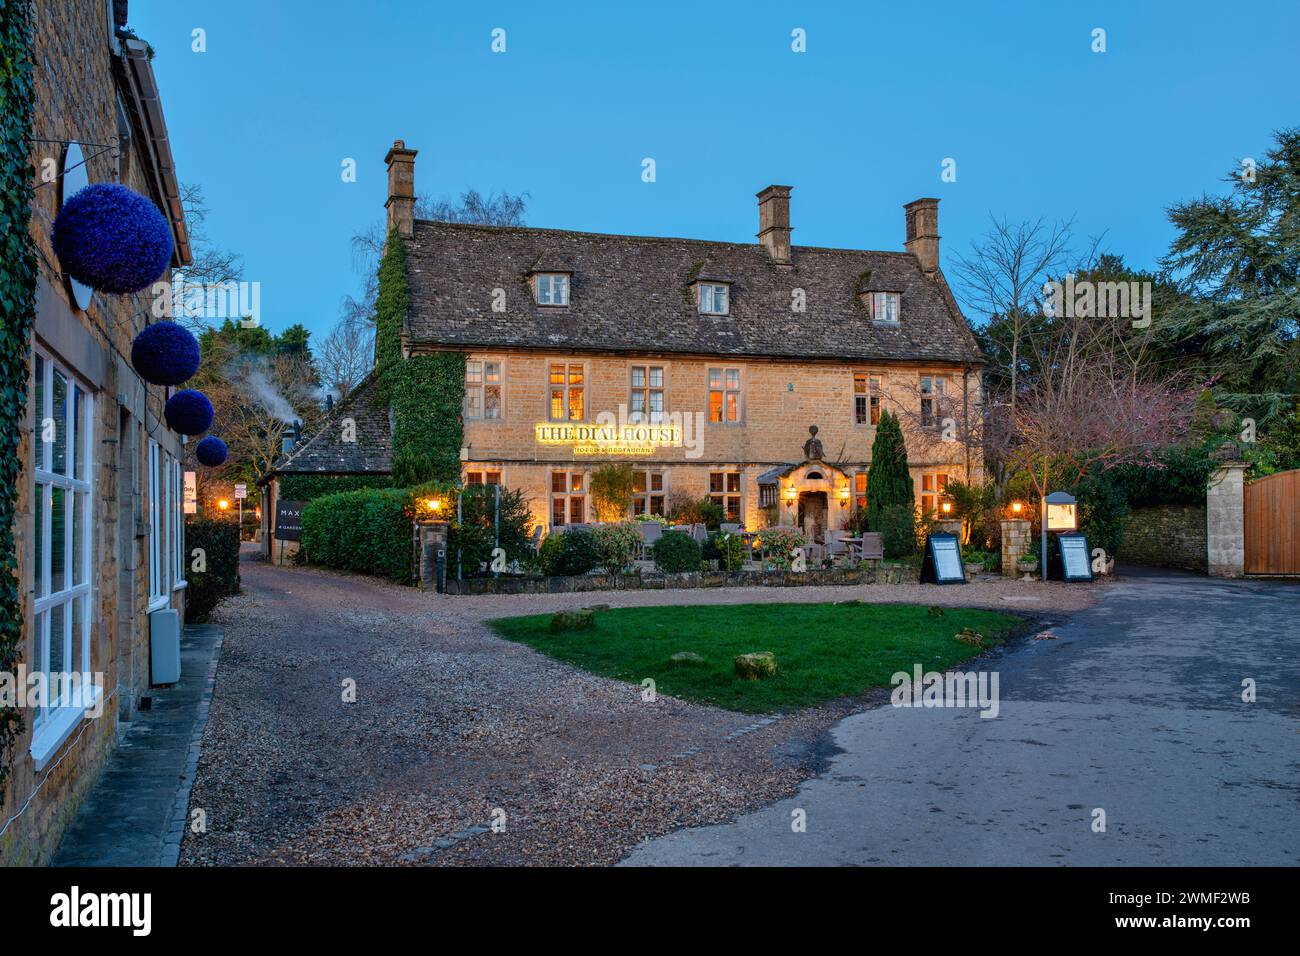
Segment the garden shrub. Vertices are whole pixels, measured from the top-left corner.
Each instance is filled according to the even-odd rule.
[[[411,492],[405,489],[364,489],[324,496],[313,500],[303,509],[301,543],[309,561],[344,570],[381,576],[402,583],[411,583],[413,564]]]
[[[185,542],[187,558],[186,576],[185,617],[186,623],[203,623],[208,621],[213,610],[223,598],[236,594],[240,589],[239,564],[239,538],[237,522],[226,518],[203,518],[191,517],[185,525]],[[194,571],[192,557],[195,548],[203,550],[205,571]]]
[[[543,544],[541,551],[541,565],[544,575],[567,576],[586,574],[600,565],[601,555],[593,533],[585,529],[571,529],[566,531],[549,535]]]
[[[600,557],[600,566],[610,574],[620,574],[630,569],[642,545],[643,540],[636,524],[630,521],[599,525],[592,531]]]
[[[775,526],[760,530],[758,537],[764,560],[780,566],[788,567],[792,562],[794,549],[805,547],[806,540],[803,534],[797,529],[791,526]]]
[[[1087,536],[1089,548],[1101,547],[1112,557],[1120,552],[1130,510],[1124,490],[1105,473],[1084,478],[1072,491],[1078,500],[1078,513],[1079,529]]]
[[[588,486],[598,521],[606,522],[623,520],[631,508],[634,489],[635,474],[632,465],[628,463],[609,463],[596,468],[590,476]]]
[[[697,572],[701,569],[702,553],[699,543],[690,535],[680,532],[666,532],[653,544],[653,556],[657,569],[666,572]]]
[[[531,541],[532,516],[522,491],[501,488],[498,517],[495,485],[468,485],[461,492],[459,520],[455,520],[455,493],[440,485],[423,485],[413,491],[417,497],[438,497],[448,502],[446,517],[452,520],[448,545],[449,563],[459,556],[461,572],[466,576],[489,573],[493,549],[498,546],[504,549],[507,560],[527,567],[535,561]]]
[[[279,494],[282,499],[306,502],[325,495],[369,488],[392,487],[393,483],[389,476],[381,475],[355,475],[293,474],[279,475]]]
[[[877,529],[881,536],[884,558],[891,559],[907,557],[915,553],[917,546],[917,529],[915,512],[909,504],[894,504],[883,509],[876,520]]]
[[[741,570],[747,558],[748,548],[742,536],[738,534],[720,533],[710,537],[709,541],[712,545],[723,570],[732,572]]]
[[[872,446],[872,456],[867,479],[867,501],[868,521],[872,529],[883,534],[883,512],[895,506],[906,506],[909,512],[914,508],[914,489],[909,467],[906,446],[899,421],[886,409],[881,417]]]
[[[669,516],[672,522],[678,524],[703,524],[709,530],[718,530],[725,517],[725,511],[722,505],[708,497],[675,499],[672,503]]]

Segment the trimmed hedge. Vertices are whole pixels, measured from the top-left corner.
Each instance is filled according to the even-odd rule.
[[[303,511],[301,545],[308,561],[339,569],[385,577],[400,583],[411,583],[413,566],[412,526],[413,514],[409,506],[411,491],[404,489],[363,489],[323,496],[310,501]]]
[[[559,533],[553,533],[546,538],[541,548],[540,558],[543,574],[550,576],[568,576],[585,574],[599,566],[602,560],[601,552],[593,532],[583,529],[572,529]]]
[[[653,558],[658,569],[665,572],[697,572],[701,570],[702,550],[699,543],[690,535],[680,532],[666,532],[653,544]]]
[[[391,478],[385,475],[339,475],[317,474],[281,474],[279,478],[279,494],[282,499],[296,501],[309,501],[322,496],[349,491],[377,488],[387,488],[392,486]]]
[[[223,598],[237,594],[240,589],[239,562],[239,536],[237,523],[227,518],[192,518],[186,522],[186,578],[185,619],[187,623],[203,623],[209,620],[213,610]],[[203,549],[205,568],[201,572],[194,569],[194,549]]]

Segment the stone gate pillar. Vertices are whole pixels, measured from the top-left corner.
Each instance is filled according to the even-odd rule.
[[[447,521],[418,521],[419,564],[420,586],[422,590],[442,592],[445,588],[446,558],[449,527]],[[443,559],[440,576],[438,559],[441,551]]]
[[[1019,559],[1031,553],[1031,521],[1024,519],[1005,519],[1001,521],[1002,543],[1001,559],[1002,563],[1002,572],[1005,577],[1016,578],[1018,574],[1016,565]]]
[[[1240,577],[1244,575],[1245,542],[1244,537],[1244,472],[1247,464],[1241,460],[1224,461],[1212,475],[1207,486],[1207,553],[1208,573],[1213,576]]]

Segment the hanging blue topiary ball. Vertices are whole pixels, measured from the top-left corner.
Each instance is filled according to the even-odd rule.
[[[167,220],[150,200],[122,185],[110,183],[96,183],[83,188],[65,202],[55,219],[52,242],[63,269],[75,279],[101,292],[122,294],[137,292],[148,287],[165,273],[172,254],[172,236]]]
[[[224,441],[215,436],[207,436],[198,443],[195,450],[196,459],[202,465],[209,467],[215,467],[224,463],[228,455],[228,449]]]
[[[213,406],[203,393],[193,389],[186,389],[177,392],[167,401],[164,410],[164,417],[169,427],[178,433],[191,436],[201,434],[211,426],[214,416]]]
[[[134,340],[131,352],[132,365],[145,381],[156,385],[175,386],[181,384],[193,376],[199,368],[201,359],[199,344],[193,335],[184,327],[173,321],[163,321],[146,327]]]

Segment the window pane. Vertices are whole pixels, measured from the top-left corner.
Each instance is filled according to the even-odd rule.
[[[649,370],[649,383],[652,387],[661,388],[664,383],[664,371],[662,367],[651,367]]]
[[[50,540],[51,594],[67,589],[66,564],[66,535],[67,531],[66,494],[64,489],[54,486],[51,490],[51,536]]]
[[[858,424],[864,424],[867,420],[867,411],[866,396],[858,395],[855,398],[855,422]]]
[[[729,389],[738,389],[740,386],[738,369],[726,369],[727,387]]]
[[[584,519],[584,499],[579,496],[570,497],[570,522],[576,524],[583,523]]]
[[[631,369],[631,383],[632,387],[637,388],[645,387],[645,368],[640,366],[633,366]]]
[[[727,420],[733,422],[738,420],[738,394],[735,392],[727,392]]]
[[[552,508],[552,524],[558,526],[565,524],[565,499],[561,497],[553,499]]]
[[[723,491],[723,485],[724,477],[722,473],[710,473],[710,492],[718,493]]]
[[[638,420],[645,410],[645,393],[642,391],[635,391],[631,393],[630,415],[634,416],[634,420]]]
[[[646,491],[647,485],[647,473],[643,471],[635,471],[633,474],[633,489],[634,493],[642,493]]]
[[[551,483],[553,493],[564,493],[567,489],[567,479],[564,473],[560,472],[558,473],[553,473]]]
[[[550,368],[550,382],[554,385],[561,385],[565,383],[565,366],[561,364],[552,364]]]
[[[712,389],[722,389],[722,369],[709,369],[709,387]]]
[[[564,393],[563,389],[552,389],[551,394],[551,402],[550,417],[554,420],[559,420],[565,418],[564,409]]]
[[[52,470],[57,474],[67,475],[67,439],[68,381],[56,368],[53,374],[53,389],[51,415],[54,420],[54,437]]]
[[[727,490],[730,492],[739,492],[740,488],[740,477],[739,473],[729,473],[726,478],[727,482]]]
[[[500,385],[493,384],[485,386],[484,417],[490,419],[499,419],[501,410],[500,389]]]
[[[572,420],[582,420],[584,417],[584,411],[583,392],[582,388],[573,388],[571,387],[569,391],[569,418]]]
[[[569,368],[569,385],[579,385],[583,384],[583,380],[584,370],[582,365],[571,365]]]
[[[650,410],[653,422],[657,422],[661,420],[664,409],[664,397],[662,391],[652,391],[650,394]]]
[[[720,391],[711,391],[709,395],[709,405],[710,409],[709,418],[711,422],[722,422],[722,401],[723,393]]]
[[[656,491],[662,491],[664,486],[664,476],[658,472],[650,476],[651,479],[650,484],[651,490]]]
[[[45,387],[45,376],[46,364],[43,358],[37,354],[36,358],[34,375],[35,383],[35,391],[33,420],[36,442],[34,446],[35,450],[35,467],[44,470],[48,470],[48,447],[43,440],[44,420],[48,413],[45,407],[46,392]]]
[[[575,492],[581,492],[583,489],[583,475],[580,473],[574,473],[571,477],[571,490]]]
[[[501,472],[485,472],[485,481],[488,486],[501,485]]]
[[[466,363],[466,384],[477,384],[482,381],[483,369],[482,363],[477,361],[471,361]]]
[[[57,674],[67,671],[67,658],[65,650],[66,635],[65,605],[59,604],[49,608],[49,658],[48,673]],[[58,685],[47,687],[52,699]]]
[[[75,598],[71,603],[71,633],[69,666],[70,670],[80,671],[88,668],[88,655],[86,651],[88,644],[86,605],[89,599],[88,595]]]
[[[78,480],[86,480],[87,437],[91,430],[88,420],[88,407],[87,396],[81,388],[74,386],[73,431],[70,438],[74,467],[74,477]]]
[[[485,381],[489,383],[498,383],[500,380],[500,363],[494,362],[490,362],[484,364],[484,373]]]
[[[49,490],[49,485],[37,484],[35,494],[36,509],[34,526],[35,532],[35,555],[36,593],[37,597],[43,597],[47,593],[46,588],[44,570],[47,560],[45,548],[45,517],[48,510],[47,502]]]
[[[482,417],[482,394],[481,390],[476,388],[466,390],[465,399],[465,418],[478,418]]]
[[[68,516],[72,529],[72,585],[79,585],[85,581],[85,572],[83,552],[85,538],[84,513],[86,501],[88,496],[84,493],[70,492],[68,494]]]

